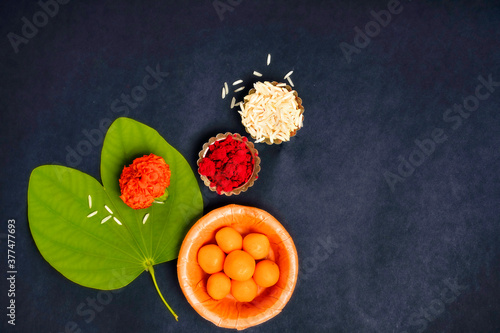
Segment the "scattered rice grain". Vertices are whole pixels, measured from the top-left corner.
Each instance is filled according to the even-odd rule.
[[[87,215],[87,218],[89,218],[97,214],[98,212],[99,211],[95,211]]]
[[[109,220],[112,216],[110,215],[106,217],[101,221],[101,225],[102,224]]]
[[[262,77],[262,74],[256,71],[255,72],[254,70],[253,75],[260,77]]]
[[[267,66],[269,66],[271,62],[271,54],[268,54],[267,61]]]
[[[145,224],[149,216],[149,213],[146,213],[144,217],[143,216],[143,220],[142,223]]]
[[[231,107],[231,109],[234,108],[236,100],[235,97],[233,97],[231,103],[230,109]]]
[[[234,93],[236,93],[243,90],[245,87],[243,86],[239,88],[235,90],[234,89]]]
[[[290,77],[285,78],[287,79],[291,87],[295,87],[294,86],[293,82]]]
[[[122,223],[115,217],[113,217],[113,218],[117,224],[122,225]]]
[[[284,79],[286,79],[292,75],[293,71],[294,70],[289,71],[284,77]]]
[[[226,88],[222,87],[222,99],[224,99],[226,95],[225,89]]]
[[[233,86],[235,86],[239,84],[243,83],[243,80],[240,79],[232,83]]]
[[[88,202],[89,208],[92,208],[92,198],[90,194],[88,196]]]
[[[106,205],[104,206],[107,211],[111,214],[113,214],[113,211]]]

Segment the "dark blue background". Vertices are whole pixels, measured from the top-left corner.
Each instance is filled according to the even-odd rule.
[[[16,53],[6,37],[9,31],[20,35],[24,17],[31,21],[40,8],[36,1],[1,1],[1,59],[0,64],[1,130],[1,268],[6,268],[6,220],[16,218],[17,312],[15,329],[6,323],[7,285],[2,271],[0,296],[3,332],[63,332],[74,325],[83,332],[206,332],[219,330],[190,307],[178,286],[175,261],[156,267],[159,286],[181,320],[175,323],[157,295],[149,276],[145,273],[115,295],[88,324],[77,312],[78,306],[99,293],[72,283],[51,267],[40,255],[28,229],[26,195],[30,172],[40,164],[68,164],[99,179],[100,142],[95,143],[79,161],[67,160],[68,150],[84,148],[85,132],[99,129],[100,123],[125,115],[110,109],[113,101],[142,83],[148,66],[170,74],[134,108],[129,108],[128,116],[153,127],[184,155],[194,170],[201,145],[216,133],[228,131],[245,133],[237,113],[229,108],[232,95],[221,100],[221,84],[243,78],[247,86],[256,81],[253,70],[264,73],[263,79],[280,80],[289,71],[305,107],[304,128],[288,143],[277,146],[257,145],[262,159],[260,178],[249,191],[235,197],[218,197],[200,183],[206,212],[229,203],[252,205],[265,209],[278,218],[293,236],[300,260],[300,279],[292,298],[279,316],[247,332],[500,332],[500,86],[459,125],[443,119],[446,110],[475,92],[479,75],[500,82],[500,7],[497,1],[401,1],[402,11],[348,62],[339,45],[343,42],[353,45],[356,26],[363,29],[373,18],[369,12],[387,9],[388,1],[329,2],[267,1],[233,1],[232,9],[219,17],[211,1],[70,1]],[[402,177],[392,191],[383,174],[389,171],[397,175],[401,158],[407,160],[416,148],[415,140],[428,140],[437,127],[447,136],[409,177]],[[267,53],[273,54],[271,66],[266,66]],[[447,289],[450,284],[458,285],[454,291]]]

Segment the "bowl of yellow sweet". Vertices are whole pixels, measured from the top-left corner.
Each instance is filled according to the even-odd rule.
[[[279,314],[291,297],[297,281],[298,273],[298,259],[296,249],[291,237],[282,224],[266,211],[257,208],[237,205],[229,205],[211,211],[196,222],[187,234],[182,244],[177,265],[179,283],[184,294],[194,310],[207,320],[220,327],[242,330],[263,323]]]

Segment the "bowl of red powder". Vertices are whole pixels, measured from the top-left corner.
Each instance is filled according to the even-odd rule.
[[[214,137],[204,144],[202,149],[199,154],[199,158],[197,162],[199,175],[207,187],[221,195],[237,195],[245,191],[254,184],[260,170],[260,159],[253,143],[249,142],[247,138],[240,135],[227,132],[224,134],[221,133]]]

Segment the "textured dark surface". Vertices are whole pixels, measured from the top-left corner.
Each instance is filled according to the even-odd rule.
[[[176,323],[157,296],[149,276],[144,274],[112,296],[110,303],[97,309],[94,317],[79,315],[77,308],[98,295],[98,291],[78,286],[62,276],[41,257],[30,235],[27,218],[26,194],[30,171],[40,165],[54,163],[73,166],[99,179],[100,143],[98,139],[86,156],[67,160],[68,149],[77,149],[87,138],[83,132],[99,128],[101,122],[125,115],[154,127],[195,166],[198,150],[209,137],[224,131],[244,132],[237,113],[229,108],[232,95],[221,100],[221,84],[242,78],[249,87],[254,69],[264,74],[263,79],[279,80],[293,68],[292,78],[305,107],[305,126],[291,142],[277,146],[257,145],[262,159],[260,178],[249,191],[235,197],[217,197],[200,182],[206,211],[231,203],[254,205],[270,212],[282,222],[294,239],[300,259],[300,280],[290,301],[279,316],[247,332],[500,332],[500,86],[495,86],[466,119],[446,112],[475,92],[480,76],[500,83],[500,8],[497,1],[402,1],[389,23],[347,61],[340,47],[342,41],[354,46],[355,26],[362,28],[373,19],[369,11],[387,10],[388,1],[320,2],[234,0],[230,10],[219,17],[211,1],[194,2],[168,1],[70,1],[16,53],[6,36],[10,31],[20,35],[24,16],[31,20],[40,7],[35,1],[4,1],[0,3],[1,61],[1,218],[1,304],[2,332],[205,332],[219,330],[196,313],[188,304],[178,286],[175,261],[156,266],[158,284],[181,319]],[[7,324],[6,237],[7,219],[16,219],[16,258],[18,269],[16,284],[16,327]],[[147,67],[158,67],[169,75],[134,107],[111,110],[112,102],[142,83]],[[407,178],[398,174],[399,165],[410,158],[423,160]],[[418,154],[415,139],[426,143],[430,156]],[[391,187],[386,180],[389,171],[400,179]],[[267,53],[272,53],[272,65],[266,66]],[[437,132],[440,143],[428,143]],[[479,88],[479,94],[487,95],[487,88]]]

